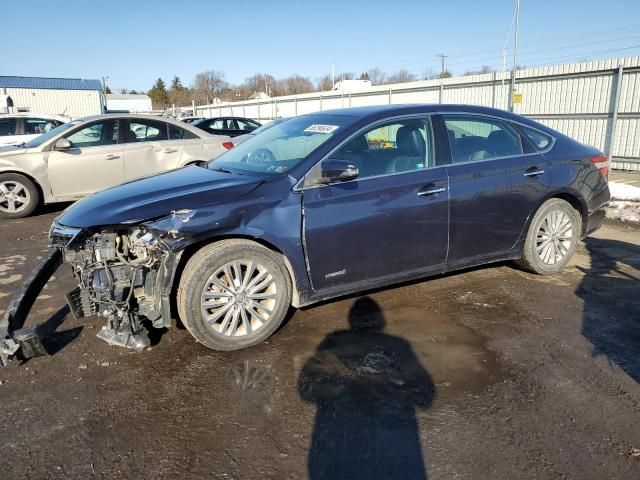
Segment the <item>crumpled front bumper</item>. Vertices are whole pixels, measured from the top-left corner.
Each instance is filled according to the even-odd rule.
[[[10,361],[17,358],[29,358],[47,354],[42,342],[37,326],[24,327],[25,321],[36,299],[48,281],[62,263],[62,252],[57,248],[51,248],[38,264],[30,276],[15,293],[6,311],[0,320],[0,366],[7,366]]]

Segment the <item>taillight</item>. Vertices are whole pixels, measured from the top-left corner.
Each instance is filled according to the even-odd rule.
[[[230,141],[222,143],[222,146],[228,150],[232,149],[234,147],[234,143]]]
[[[609,160],[608,156],[595,156],[591,158],[592,163],[596,166],[600,173],[603,177],[607,177],[609,169]]]

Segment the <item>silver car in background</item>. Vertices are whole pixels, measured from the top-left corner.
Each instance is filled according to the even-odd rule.
[[[32,140],[40,135],[49,131],[64,123],[70,122],[71,118],[61,115],[53,115],[33,113],[15,113],[11,114],[0,114],[0,147],[8,145],[18,145]]]
[[[0,218],[20,218],[30,215],[40,203],[50,203],[71,201],[129,180],[189,165],[202,163],[215,158],[233,146],[229,137],[212,135],[188,124],[163,117],[154,117],[146,115],[112,114],[82,118],[59,126],[22,145],[0,148]]]

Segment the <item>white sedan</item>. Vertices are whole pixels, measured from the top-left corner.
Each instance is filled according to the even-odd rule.
[[[39,204],[71,201],[129,180],[189,165],[196,165],[213,159],[234,146],[229,137],[212,135],[188,124],[163,117],[152,117],[143,115],[111,114],[83,118],[63,124],[24,144],[0,148],[0,218],[20,218],[30,215]]]
[[[62,124],[70,121],[70,118],[62,115],[52,115],[32,113],[16,113],[14,114],[4,114],[0,115],[0,146],[15,145],[25,143],[32,140],[42,134],[46,133]]]

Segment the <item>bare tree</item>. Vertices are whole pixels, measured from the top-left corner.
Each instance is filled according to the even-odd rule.
[[[297,74],[295,74],[278,81],[279,86],[280,94],[286,95],[290,95],[313,92],[314,91],[314,87],[311,81],[306,77],[301,76]]]
[[[228,85],[224,78],[225,76],[223,72],[214,70],[209,70],[209,71],[198,73],[194,80],[194,95],[197,101],[201,103],[212,103]]]
[[[414,81],[417,79],[416,75],[408,71],[403,69],[393,74],[388,77],[386,83],[388,84],[397,83],[401,83]]]
[[[380,69],[376,67],[377,68],[372,68],[368,70],[367,74],[369,79],[372,83],[372,85],[381,85],[385,83],[386,79],[386,74]]]
[[[481,69],[475,70],[470,70],[463,73],[463,76],[474,75],[492,73],[494,72],[494,69],[490,66],[485,65],[480,68]]]
[[[331,74],[327,74],[323,76],[316,80],[316,90],[319,91],[330,91],[333,87],[332,78]]]

